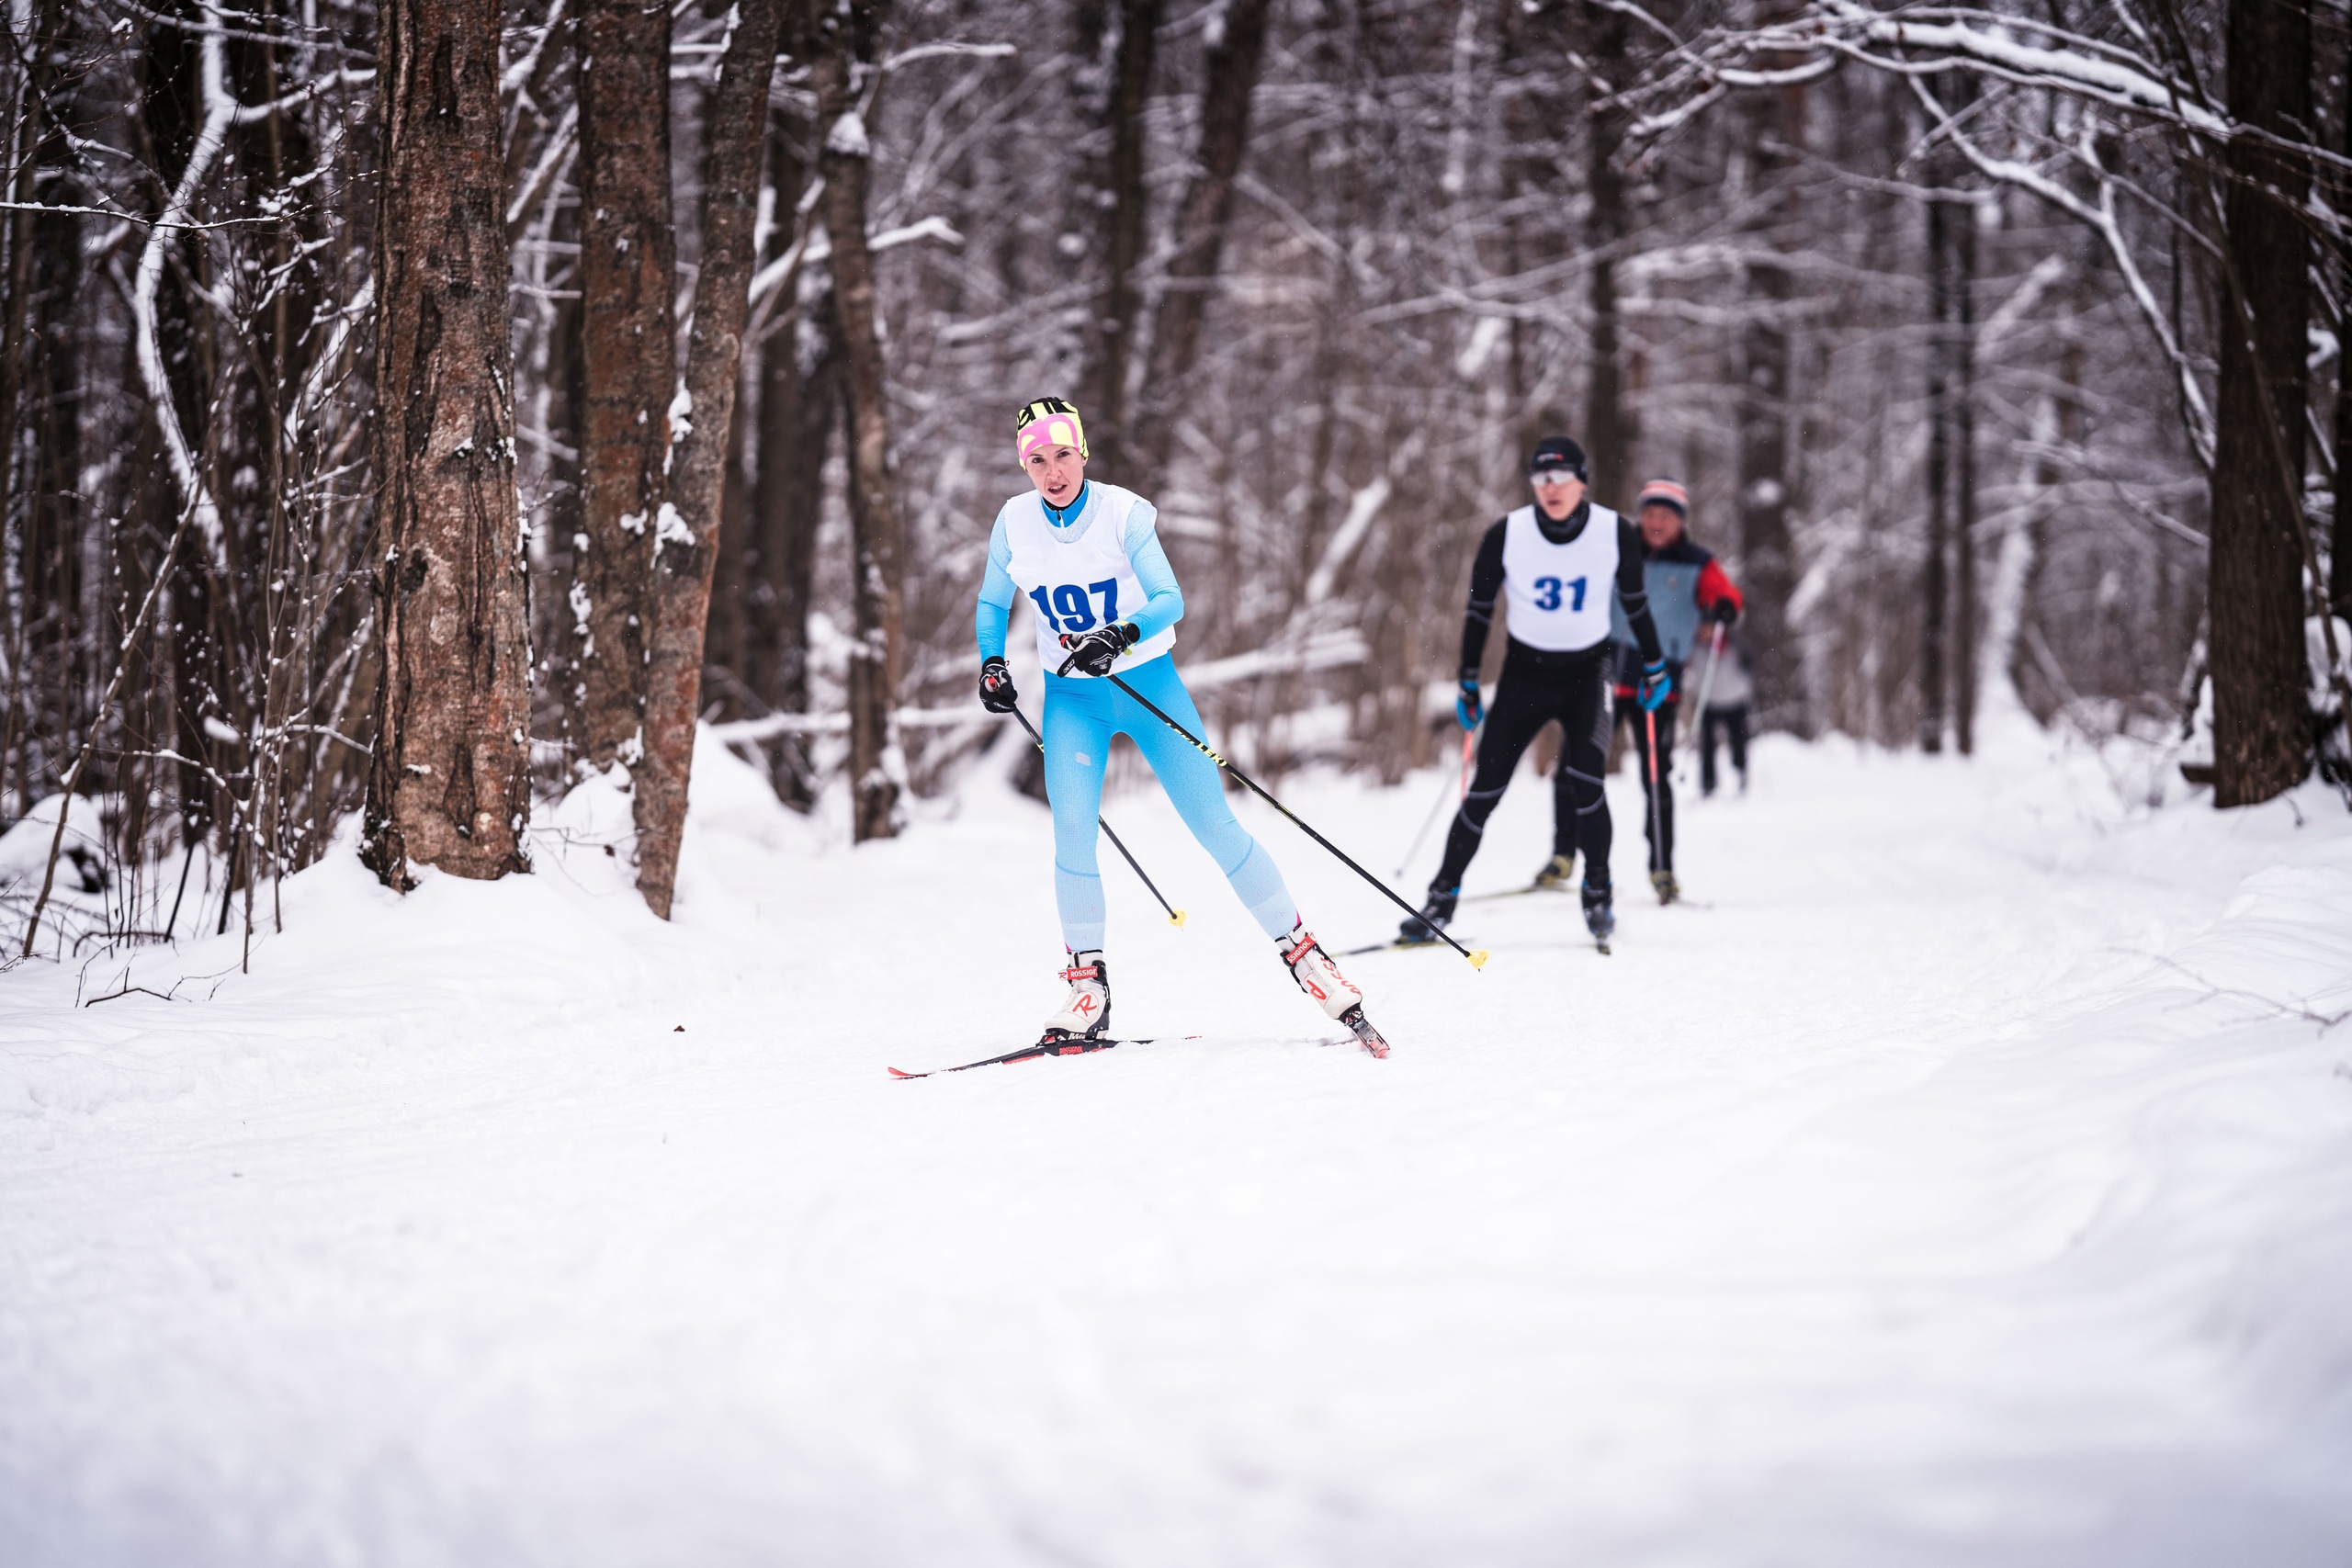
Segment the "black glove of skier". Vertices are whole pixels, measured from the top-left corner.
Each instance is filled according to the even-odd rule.
[[[1713,621],[1726,626],[1735,623],[1739,614],[1738,606],[1727,596],[1717,600],[1712,607],[1711,617]]]
[[[1070,656],[1062,666],[1065,671],[1073,666],[1091,676],[1100,677],[1109,675],[1116,660],[1140,639],[1140,632],[1132,623],[1121,621],[1082,635],[1064,634],[1060,641]]]
[[[1475,730],[1485,716],[1476,670],[1464,671],[1460,678],[1460,689],[1456,704],[1457,721],[1465,731]]]
[[[1003,714],[1015,711],[1018,695],[1006,660],[998,655],[983,659],[978,682],[978,693],[983,707],[992,713]]]

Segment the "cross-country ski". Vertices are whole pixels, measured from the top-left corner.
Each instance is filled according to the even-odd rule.
[[[887,1069],[893,1079],[910,1080],[996,1065],[1007,1065],[1059,1056],[1076,1055],[1111,1049],[1121,1044],[1149,1043],[1153,1037],[1124,1040],[1102,1035],[1080,1039],[1054,1039],[956,1066],[915,1071],[905,1070],[893,1066]]]

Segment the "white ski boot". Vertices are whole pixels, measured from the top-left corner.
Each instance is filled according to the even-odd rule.
[[[1040,1043],[1100,1039],[1107,1031],[1111,1011],[1111,999],[1107,983],[1107,965],[1100,950],[1075,954],[1059,976],[1072,987],[1061,1009],[1046,1020]]]
[[[1364,1016],[1362,991],[1345,977],[1330,956],[1301,921],[1286,937],[1276,939],[1277,950],[1297,986],[1332,1019],[1344,1023],[1374,1057],[1387,1056],[1389,1045]]]

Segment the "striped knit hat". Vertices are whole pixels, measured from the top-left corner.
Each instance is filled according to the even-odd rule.
[[[1074,448],[1081,458],[1090,457],[1081,418],[1073,404],[1059,397],[1047,397],[1029,401],[1018,411],[1015,416],[1017,460],[1024,466],[1033,453],[1042,447],[1067,446]]]
[[[1690,509],[1688,489],[1679,482],[1664,479],[1655,479],[1643,484],[1637,501],[1637,511],[1651,504],[1668,505],[1687,520]]]

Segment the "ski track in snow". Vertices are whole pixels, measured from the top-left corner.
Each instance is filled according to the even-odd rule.
[[[1638,784],[1612,779],[1621,925],[1614,957],[1591,952],[1571,896],[1470,903],[1458,928],[1496,953],[1483,974],[1440,949],[1348,960],[1396,1054],[1374,1063],[1303,999],[1156,792],[1114,794],[1104,813],[1192,922],[1173,931],[1106,847],[1116,1032],[1161,1038],[1086,1056],[893,1082],[1019,1044],[1059,997],[1046,812],[982,781],[893,842],[854,850],[775,807],[746,767],[704,746],[674,927],[646,916],[615,860],[542,834],[538,875],[478,886],[434,875],[403,902],[343,855],[287,886],[288,925],[236,976],[236,936],[94,963],[85,993],[230,971],[227,979],[74,1009],[75,970],[35,962],[0,977],[0,1563],[47,1564],[1815,1564],[2341,1563],[2352,1558],[2352,1032],[2293,1015],[2352,1010],[2352,820],[2323,788],[2243,812],[2124,810],[2090,758],[2016,731],[1973,764],[1766,739],[1751,798],[1684,801],[1679,868],[1700,907],[1657,908],[1644,883]],[[1375,867],[1410,836],[1438,785],[1432,772],[1389,791],[1319,777],[1282,786],[1300,813]],[[1332,946],[1376,939],[1396,915],[1269,810],[1239,805]],[[1469,892],[1515,886],[1548,852],[1550,792],[1524,773],[1491,823]]]

